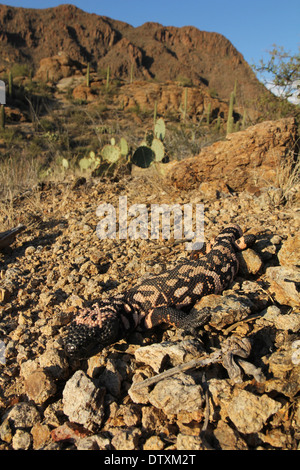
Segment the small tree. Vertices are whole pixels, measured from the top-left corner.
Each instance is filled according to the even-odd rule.
[[[262,59],[259,65],[254,65],[253,67],[256,72],[261,75],[263,81],[267,87],[281,98],[284,99],[288,99],[296,103],[300,104],[300,47],[298,53],[292,55],[284,50],[284,48],[274,45],[272,50],[269,51],[270,57],[266,63]]]

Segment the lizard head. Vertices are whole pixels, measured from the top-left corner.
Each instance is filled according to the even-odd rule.
[[[238,251],[244,250],[251,246],[255,243],[256,239],[255,235],[251,234],[243,235],[242,229],[236,224],[230,224],[222,230],[216,240],[218,244],[221,240],[222,241],[231,243]]]
[[[67,355],[71,357],[84,358],[88,357],[100,351],[107,345],[111,344],[117,340],[119,336],[120,326],[119,314],[120,306],[118,302],[113,300],[105,300],[94,304],[89,308],[79,310],[70,324],[68,330],[64,345]]]

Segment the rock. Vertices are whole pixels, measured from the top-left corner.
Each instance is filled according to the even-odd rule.
[[[51,437],[55,442],[64,441],[71,441],[73,442],[79,439],[84,438],[89,435],[90,432],[81,425],[76,423],[65,422],[64,424],[56,428],[51,431]]]
[[[140,390],[134,390],[133,385],[139,383],[152,376],[153,375],[152,368],[148,367],[149,368],[142,371],[138,370],[134,375],[132,379],[132,386],[129,388],[128,393],[130,397],[134,403],[140,403],[147,404],[149,401],[149,387],[144,387]]]
[[[255,244],[255,250],[259,255],[263,261],[264,262],[265,262],[273,258],[276,253],[277,249],[277,245],[276,247],[273,243],[272,244],[269,238],[259,238],[257,242]]]
[[[252,249],[248,248],[248,249],[241,252],[237,253],[237,257],[239,262],[239,275],[246,277],[250,275],[255,275],[261,272],[263,268],[263,262],[259,255]]]
[[[50,426],[53,427],[57,427],[61,425],[65,419],[65,416],[63,412],[63,408],[62,399],[59,400],[54,402],[55,403],[50,403],[45,409],[44,413],[45,423]]]
[[[258,432],[262,429],[268,418],[277,412],[282,406],[282,404],[270,398],[265,394],[257,396],[245,390],[236,389],[227,409],[228,415],[231,420],[239,431],[245,434],[249,434]]]
[[[246,296],[234,294],[228,294],[225,290],[222,296],[214,294],[211,294],[204,297],[194,306],[194,309],[200,311],[204,308],[207,307],[211,309],[211,316],[209,323],[218,329],[223,329],[225,326],[244,319],[251,313],[252,303]]]
[[[67,381],[63,391],[63,410],[70,420],[76,423],[84,425],[87,429],[94,430],[96,427],[101,425],[104,415],[104,406],[103,402],[105,393],[105,389],[96,387],[91,379],[89,379],[83,371],[79,370]]]
[[[213,433],[214,437],[216,440],[216,448],[223,450],[247,450],[248,448],[247,444],[241,437],[237,431],[232,429],[226,422],[220,420],[216,428]]]
[[[202,349],[201,344],[198,340],[188,339],[177,343],[168,341],[153,344],[149,346],[145,346],[140,348],[135,351],[135,357],[138,363],[139,362],[150,365],[155,372],[159,372],[169,363],[173,366],[189,361],[196,357]]]
[[[269,294],[265,290],[261,288],[260,284],[254,281],[246,280],[248,281],[243,281],[242,286],[242,291],[252,303],[254,308],[251,308],[252,313],[256,312],[260,312],[268,307],[270,302],[270,298]]]
[[[290,350],[287,350],[282,348],[273,353],[269,358],[269,369],[272,374],[276,377],[282,378],[282,379],[286,377],[287,373],[291,371],[293,367],[293,364],[291,358],[291,354]]]
[[[7,302],[9,300],[11,293],[9,289],[5,288],[1,288],[0,291],[0,302],[3,303]]]
[[[74,99],[76,100],[93,101],[95,100],[95,94],[93,93],[92,92],[91,88],[86,86],[87,85],[80,84],[75,87],[72,94]]]
[[[40,415],[36,407],[32,403],[20,402],[12,407],[4,416],[4,418],[8,419],[11,424],[16,428],[30,428],[36,423],[40,422]]]
[[[228,194],[229,192],[228,186],[224,183],[217,182],[213,181],[204,181],[200,184],[199,189],[199,191],[204,194],[206,198],[212,199],[215,200],[219,198],[220,198],[221,193],[223,193]]]
[[[179,189],[189,189],[197,186],[204,181],[219,181],[220,185],[224,183],[237,192],[246,189],[251,189],[265,186],[267,180],[271,184],[276,182],[278,165],[285,162],[286,148],[293,148],[296,141],[296,124],[294,118],[286,118],[276,121],[267,121],[248,128],[246,130],[227,135],[225,141],[217,142],[210,146],[202,149],[199,155],[181,161],[171,168],[167,179]]]
[[[183,107],[184,101],[184,93],[181,84],[168,82],[164,83],[157,83],[145,81],[135,81],[134,84],[124,85],[120,91],[120,93],[116,98],[117,103],[122,106],[125,110],[136,107],[151,111],[154,107],[156,101],[157,103],[157,112],[162,115],[168,112],[178,114]],[[188,113],[192,116],[199,116],[203,114],[209,101],[211,108],[211,114],[223,113],[228,114],[228,105],[223,102],[216,97],[211,97],[204,86],[188,88],[189,108]]]
[[[115,450],[135,450],[139,449],[139,440],[142,434],[141,430],[133,427],[128,429],[118,428],[113,431],[113,437],[111,441],[111,445],[113,446]]]
[[[300,237],[299,233],[295,233],[292,237],[291,234],[283,243],[278,253],[278,257],[279,261],[282,266],[296,266],[300,267]]]
[[[137,361],[142,363],[149,364],[155,372],[159,372],[167,365],[169,357],[166,351],[167,348],[160,344],[156,343],[149,346],[145,346],[140,348],[135,351],[135,357]]]
[[[292,354],[291,359],[293,364],[295,365],[299,365],[300,363],[300,340],[297,340],[293,342],[291,346],[292,350]]]
[[[264,386],[266,394],[267,393],[279,395],[283,395],[288,398],[292,399],[299,393],[300,389],[300,368],[298,367],[293,369],[292,369],[291,373],[288,379],[276,378],[271,379],[265,382]]]
[[[108,450],[111,448],[109,439],[101,435],[92,435],[94,436],[84,437],[79,439],[76,444],[77,450]]]
[[[69,77],[82,69],[82,67],[80,63],[72,59],[65,53],[60,53],[62,54],[55,55],[41,59],[40,64],[35,76],[36,79],[46,82],[53,81],[58,81],[65,77]]]
[[[38,423],[33,426],[31,430],[31,434],[33,439],[33,449],[37,450],[42,448],[49,442],[51,437],[50,433],[50,429],[48,425]]]
[[[52,396],[56,393],[56,386],[50,373],[42,369],[40,369],[35,371],[28,375],[24,382],[25,391],[29,399],[33,400],[36,404],[42,404],[48,400]]]
[[[299,399],[296,404],[295,402],[295,407],[293,419],[295,427],[299,434],[300,428],[300,404]]]
[[[108,359],[105,368],[104,372],[99,376],[99,383],[104,387],[105,387],[108,392],[115,396],[119,396],[121,389],[122,380],[122,376],[121,375],[117,369],[116,365],[113,360]]]
[[[13,437],[12,442],[12,446],[14,450],[27,450],[30,448],[31,444],[31,437],[30,433],[20,429],[17,429],[15,434]]]
[[[202,410],[203,402],[203,391],[201,386],[196,384],[195,380],[190,376],[179,374],[175,376],[161,381],[153,389],[149,396],[150,403],[156,407],[163,410],[168,415],[173,414],[190,413],[190,420],[204,416]]]
[[[84,437],[78,440],[77,444],[76,445],[77,450],[99,450],[99,448],[96,437],[94,436],[90,436],[92,437]]]
[[[290,449],[291,447],[291,438],[279,429],[272,429],[266,435],[262,433],[258,433],[258,437],[264,442],[270,445],[274,448],[274,447],[280,449]]]
[[[158,430],[162,425],[162,424],[165,420],[165,415],[162,410],[159,409],[153,406],[142,407],[142,424],[143,428],[148,430],[150,433],[155,432],[156,435]]]
[[[68,375],[69,368],[67,360],[65,354],[62,350],[52,348],[48,348],[44,353],[39,356],[39,363],[41,367],[50,372],[52,376],[58,379],[66,379]]]
[[[5,418],[0,426],[0,439],[5,442],[7,443],[11,443],[13,436],[13,431],[10,425],[10,423],[8,419],[6,417],[6,420]]]
[[[199,436],[192,436],[179,433],[177,436],[176,445],[176,449],[179,450],[205,450],[205,446],[204,446],[202,438]]]
[[[40,368],[38,362],[30,359],[28,360],[23,362],[20,367],[20,375],[26,380],[28,376],[29,376],[35,371]]]
[[[257,325],[262,325],[267,324],[272,325],[278,330],[298,332],[300,329],[300,318],[299,313],[288,313],[282,314],[280,309],[274,305],[272,305],[262,312],[262,317],[257,320]]]
[[[143,446],[143,450],[151,451],[152,450],[160,450],[164,449],[165,445],[163,441],[157,436],[150,436],[152,437],[148,438]]]
[[[139,406],[134,404],[127,404],[129,405],[124,405],[119,407],[119,409],[117,413],[117,417],[119,413],[121,415],[124,422],[127,427],[134,427],[139,425],[141,421],[141,411]]]
[[[294,267],[272,266],[268,268],[267,267],[264,278],[269,285],[268,290],[274,297],[277,302],[281,304],[288,305],[295,307],[299,307],[300,305],[299,282],[300,284],[300,268]]]
[[[212,378],[208,382],[209,391],[211,395],[212,405],[212,411],[215,406],[219,408],[221,415],[221,419],[226,419],[228,415],[227,410],[228,405],[232,397],[232,392],[233,388],[231,384],[229,378],[224,380]]]
[[[272,354],[269,358],[269,370],[273,377],[274,378],[268,380],[265,384],[265,392],[274,392],[275,391],[288,397],[293,397],[299,393],[300,387],[300,365],[296,358],[295,362],[295,352],[299,351],[299,340],[292,342],[284,345]]]

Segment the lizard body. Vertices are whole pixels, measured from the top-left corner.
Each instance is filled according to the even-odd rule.
[[[209,313],[205,311],[196,318],[193,313],[189,313],[192,308],[203,296],[214,293],[219,294],[231,284],[238,271],[239,266],[236,251],[242,250],[253,244],[255,240],[255,235],[242,236],[242,231],[238,225],[232,224],[221,231],[214,241],[208,253],[198,259],[185,259],[179,262],[174,268],[149,277],[145,279],[127,291],[109,299],[96,303],[90,308],[80,310],[75,316],[70,325],[65,347],[67,353],[71,356],[85,357],[90,355],[96,350],[101,350],[104,346],[112,343],[123,337],[138,326],[144,329],[149,329],[161,323],[166,323],[185,328],[190,325],[197,326],[205,322]]]

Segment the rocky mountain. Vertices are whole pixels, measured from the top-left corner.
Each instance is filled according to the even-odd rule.
[[[236,80],[238,84],[238,98],[246,105],[261,93],[263,88],[243,57],[225,37],[216,33],[200,31],[194,27],[188,26],[180,28],[163,26],[157,23],[148,23],[136,28],[123,22],[85,12],[72,5],[64,5],[47,9],[37,9],[15,8],[0,4],[0,35],[1,67],[16,63],[27,63],[37,71],[41,59],[54,56],[62,52],[67,54],[72,60],[84,65],[90,62],[94,69],[100,70],[110,67],[111,76],[128,79],[132,70],[136,79],[155,79],[156,81],[185,80],[195,85],[204,84],[213,95],[217,94],[220,99],[228,100]]]

